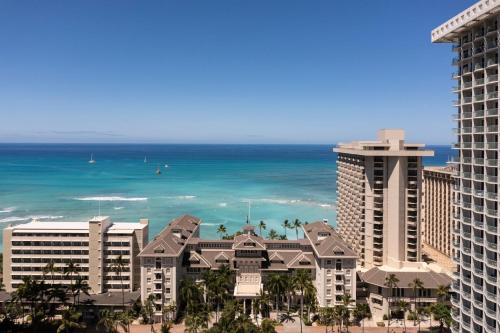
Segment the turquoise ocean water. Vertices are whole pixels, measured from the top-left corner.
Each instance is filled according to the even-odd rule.
[[[229,232],[238,231],[245,222],[248,212],[248,201],[251,201],[251,223],[264,220],[268,227],[283,233],[281,224],[284,219],[310,221],[326,218],[333,224],[335,220],[335,155],[332,151],[332,145],[119,145],[57,144],[0,144],[0,230],[9,224],[25,223],[35,218],[44,221],[70,221],[87,220],[101,211],[101,215],[109,215],[115,221],[137,221],[142,217],[150,219],[150,235],[156,234],[170,220],[179,215],[188,213],[203,218],[202,233],[204,237],[217,237],[216,229],[219,224],[225,224]],[[425,165],[444,165],[453,152],[448,146],[433,146],[437,156],[425,160]],[[96,164],[87,163],[92,153]],[[294,231],[288,231],[289,237],[294,237]],[[161,170],[161,175],[156,174],[157,167]]]

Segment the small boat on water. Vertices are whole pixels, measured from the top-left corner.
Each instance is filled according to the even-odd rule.
[[[97,162],[93,159],[93,154],[91,154],[90,161],[89,159],[88,163],[93,164]]]
[[[159,175],[161,174],[161,171],[159,165],[156,170],[156,174]]]
[[[165,164],[164,167],[167,168],[170,166],[167,164]]]

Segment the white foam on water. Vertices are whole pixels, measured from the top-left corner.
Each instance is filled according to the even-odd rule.
[[[2,219],[0,219],[0,223],[19,222],[23,221],[40,220],[53,220],[62,219],[64,216],[41,215],[40,215],[32,215],[28,216],[21,217],[15,216],[13,216]]]
[[[24,217],[11,216],[6,218],[0,219],[0,223],[5,223],[14,222],[25,221],[29,220],[28,218]]]
[[[226,202],[222,202],[217,205],[220,207],[227,207],[227,203]]]
[[[335,205],[326,203],[318,202],[311,200],[292,199],[278,198],[258,198],[256,199],[242,199],[241,202],[249,203],[247,202],[249,201],[252,203],[278,204],[281,205],[295,205],[314,206],[318,206],[324,208],[331,208]]]
[[[172,197],[176,199],[187,200],[195,199],[197,197],[193,195],[185,195],[181,196],[178,196]]]
[[[146,197],[131,197],[111,196],[99,196],[95,197],[81,197],[73,198],[74,200],[85,201],[146,201],[149,199]]]
[[[125,208],[123,207],[115,207],[112,209],[117,210],[121,210]]]
[[[16,207],[7,207],[2,209],[1,208],[0,213],[9,213],[15,211]]]

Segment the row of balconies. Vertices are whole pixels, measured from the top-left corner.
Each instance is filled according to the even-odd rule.
[[[498,116],[498,108],[492,108],[490,109],[483,110],[479,110],[472,112],[464,112],[456,114],[453,115],[453,119],[456,121],[470,119],[477,118],[490,117],[494,117]]]
[[[459,135],[462,134],[471,134],[492,133],[497,133],[498,131],[498,125],[489,125],[487,126],[481,126],[467,127],[455,128],[454,130],[455,134]],[[484,142],[480,142],[475,148],[482,149],[484,148]]]
[[[472,194],[477,197],[481,198],[485,198],[487,199],[496,201],[498,198],[498,193],[485,191],[480,189],[473,189],[469,187],[465,187],[464,186],[460,187],[460,192],[467,194]]]
[[[468,81],[464,81],[460,83],[460,82],[455,86],[452,89],[453,92],[458,92],[461,90],[466,90],[478,87],[483,86],[486,84],[489,84],[498,82],[498,74],[494,73],[496,74],[487,75],[485,78],[484,76],[476,79],[472,79]]]
[[[481,102],[486,100],[490,100],[497,99],[498,97],[498,91],[491,91],[493,92],[488,92],[484,94],[473,96],[467,96],[462,98],[456,99],[458,100],[453,101],[453,105],[456,106],[471,104],[474,102]]]
[[[474,57],[481,55],[486,51],[487,53],[496,49],[500,45],[497,38],[492,39],[484,40],[484,39],[477,41],[477,45],[471,45],[467,47],[463,47],[460,53],[456,57],[452,58],[452,64],[455,66],[462,62],[469,60]]]

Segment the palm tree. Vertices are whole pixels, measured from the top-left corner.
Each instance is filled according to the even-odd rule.
[[[353,311],[353,315],[355,319],[359,322],[363,321],[362,322],[362,332],[364,333],[365,322],[364,319],[368,319],[371,318],[371,314],[369,305],[365,303],[357,303],[355,308]]]
[[[53,284],[54,286],[54,273],[58,271],[58,269],[59,268],[55,267],[53,260],[49,260],[51,261],[45,266],[43,271],[44,273],[44,275],[48,273],[52,274],[51,275],[52,286]]]
[[[266,230],[264,229],[266,229],[266,225],[264,221],[262,219],[259,223],[258,228],[259,226],[259,234],[262,238],[262,229]]]
[[[286,219],[283,223],[282,225],[284,229],[284,234],[287,238],[287,231],[290,227],[291,229],[291,225],[288,219]]]
[[[83,328],[83,325],[80,324],[80,321],[81,313],[77,312],[71,307],[69,307],[62,313],[61,320],[59,325],[57,329],[57,333],[61,333],[65,332],[68,333],[74,331],[72,330]]]
[[[343,307],[344,307],[342,312],[343,316],[342,316],[345,322],[345,324],[347,332],[349,332],[350,314],[350,309],[351,305],[354,301],[351,296],[350,294],[344,294],[341,299]]]
[[[123,323],[120,317],[115,313],[109,310],[105,309],[100,311],[99,316],[99,320],[97,324],[97,329],[101,329],[105,332],[110,333],[118,333],[118,326],[120,326],[124,331],[128,332],[127,326]]]
[[[403,300],[399,300],[398,305],[399,310],[402,312],[403,316],[403,320],[404,332],[406,332],[406,313],[409,309],[409,303]]]
[[[439,302],[446,302],[448,298],[450,289],[450,285],[440,285],[437,287],[436,294]]]
[[[277,230],[271,229],[270,230],[268,234],[268,238],[271,240],[275,240],[279,238],[277,237],[279,237],[277,232],[275,231]]]
[[[81,293],[86,294],[88,297],[90,288],[88,285],[86,281],[82,276],[78,275],[75,280],[75,284],[74,282],[72,293],[73,291],[73,304],[79,305],[80,303],[80,297]],[[75,300],[76,298],[76,302],[75,304]]]
[[[296,234],[296,238],[298,241],[298,230],[301,226],[302,224],[299,219],[295,219],[292,225],[293,228],[295,228]]]
[[[291,323],[295,322],[295,320],[290,312],[287,311],[287,312],[282,313],[278,318],[280,323],[286,323],[291,322]]]
[[[397,278],[395,274],[392,273],[388,276],[386,276],[384,285],[389,288],[389,294],[387,298],[388,306],[388,312],[387,317],[388,321],[387,332],[389,333],[390,322],[391,318],[391,310],[390,312],[391,306],[391,299],[393,296],[393,290],[396,286],[397,288],[397,283],[399,283],[399,279]]]
[[[70,282],[72,288],[73,285],[73,278],[74,274],[78,272],[78,265],[73,262],[74,261],[70,259],[65,268],[65,274],[70,277]]]
[[[309,288],[311,288],[312,283],[312,279],[309,270],[303,269],[298,269],[295,273],[292,279],[292,285],[294,289],[298,289],[300,293],[300,314],[299,314],[301,333],[302,333],[303,312],[304,304],[304,291]]]
[[[304,294],[305,302],[307,306],[307,320],[309,321],[311,320],[310,313],[311,315],[311,310],[316,311],[317,305],[318,305],[317,296],[317,291],[315,286],[312,282],[304,291]]]
[[[217,233],[221,235],[221,240],[226,235],[227,231],[226,227],[222,224],[221,223],[217,229]]]
[[[188,333],[196,333],[200,332],[204,329],[208,328],[208,323],[210,318],[208,311],[204,310],[200,310],[202,311],[197,311],[187,316],[185,320],[186,329],[185,332]]]
[[[195,304],[200,300],[199,289],[198,285],[190,278],[186,278],[181,281],[180,287],[180,291],[181,297],[183,301],[186,306],[186,313],[188,317],[192,311],[193,312]]]
[[[122,297],[122,306],[123,312],[125,309],[125,298],[124,293],[123,276],[122,274],[126,265],[125,261],[122,256],[121,253],[114,261],[112,267],[113,270],[120,280],[120,286]],[[129,331],[129,324],[127,328]]]
[[[266,286],[269,291],[273,294],[274,294],[276,302],[275,308],[277,313],[277,318],[279,318],[279,300],[281,295],[284,291],[286,286],[285,284],[285,280],[280,274],[276,273],[272,273],[268,278]]]
[[[446,305],[442,303],[435,303],[437,304],[433,304],[430,308],[431,312],[433,315],[435,320],[439,321],[440,325],[440,332],[443,333],[444,331],[444,326],[446,325],[448,329],[451,324],[452,320],[449,306]]]
[[[414,307],[414,327],[416,324],[417,319],[418,319],[419,329],[417,330],[420,330],[420,318],[416,318],[419,317],[417,306],[417,291],[419,291],[424,288],[423,287],[424,285],[423,281],[418,278],[416,278],[411,282],[410,282],[408,286],[413,289]]]
[[[141,310],[141,314],[145,323],[147,323],[151,324],[152,332],[153,330],[153,326],[154,322],[153,318],[155,310],[155,297],[153,294],[149,294],[146,300],[145,301],[143,306]]]

